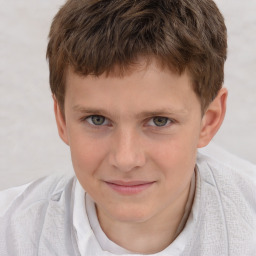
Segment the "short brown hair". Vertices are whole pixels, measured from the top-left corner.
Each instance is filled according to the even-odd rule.
[[[64,109],[65,85],[66,68],[71,67],[77,74],[99,76],[105,72],[110,74],[117,65],[123,72],[140,57],[144,57],[148,59],[156,58],[165,66],[181,74],[187,69],[190,74],[194,90],[200,99],[203,111],[215,97],[222,86],[224,78],[224,64],[227,52],[227,37],[224,19],[216,5],[212,0],[68,0],[64,6],[59,10],[52,23],[49,35],[49,41],[46,55],[49,60],[50,78],[50,84],[52,92],[56,97],[61,108]]]

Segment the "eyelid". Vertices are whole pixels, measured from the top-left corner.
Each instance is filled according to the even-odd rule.
[[[168,127],[172,124],[175,123],[175,120],[172,119],[164,116],[152,116],[154,117],[150,117],[147,122],[147,125],[150,126],[154,127],[155,128],[164,128]],[[167,124],[162,126],[158,126],[153,124],[154,125],[148,125],[150,121],[151,122],[152,120],[152,123],[154,118],[166,118],[167,120]]]
[[[104,116],[102,115],[95,114],[93,115],[89,115],[82,118],[81,119],[82,122],[86,121],[88,124],[94,127],[99,128],[103,126],[109,126],[110,122],[110,120]],[[89,118],[96,117],[94,116],[103,117],[105,119],[103,124],[99,125],[96,125],[91,122],[88,121]],[[107,125],[106,123],[107,121]]]

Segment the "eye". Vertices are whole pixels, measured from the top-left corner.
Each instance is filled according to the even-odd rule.
[[[156,117],[152,117],[154,118],[150,119],[149,124],[151,126],[163,127],[171,123],[172,122],[169,118],[165,117],[158,116]]]
[[[97,115],[92,115],[88,117],[87,116],[86,121],[92,125],[98,126],[107,125],[109,123],[107,119],[103,116]]]

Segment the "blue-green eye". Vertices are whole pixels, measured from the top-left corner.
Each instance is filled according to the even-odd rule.
[[[153,126],[162,127],[167,125],[171,123],[171,120],[169,118],[165,117],[158,116],[153,118],[149,121],[149,125]]]
[[[88,122],[92,125],[94,125],[98,126],[105,125],[107,122],[105,117],[103,116],[97,115],[93,115],[91,116],[90,116],[86,118],[87,122]]]

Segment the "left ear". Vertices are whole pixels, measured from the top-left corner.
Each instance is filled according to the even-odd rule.
[[[204,114],[203,119],[202,117],[201,130],[200,135],[198,143],[198,148],[204,147],[209,144],[209,143],[212,139],[219,129],[224,119],[226,111],[226,104],[228,92],[226,88],[221,88],[218,94],[215,99],[211,102]]]

